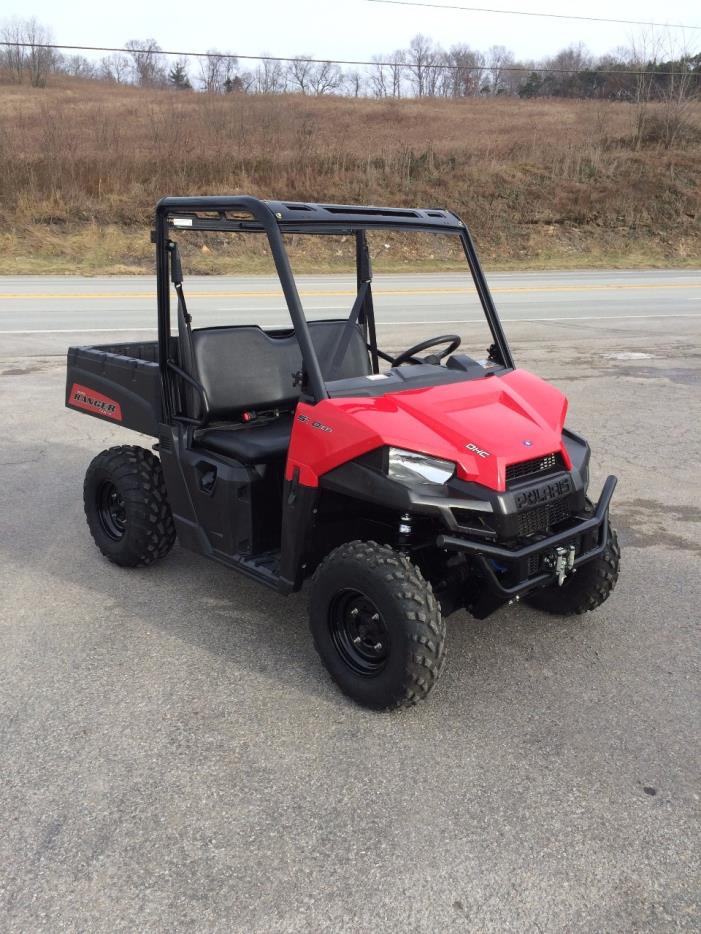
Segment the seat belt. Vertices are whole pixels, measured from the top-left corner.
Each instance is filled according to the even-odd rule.
[[[370,279],[362,282],[353,306],[344,328],[338,340],[330,365],[327,379],[330,381],[334,379],[346,354],[370,285]]]
[[[169,248],[171,255],[171,280],[175,288],[177,296],[178,338],[180,365],[188,374],[196,378],[193,347],[192,346],[191,317],[188,311],[183,290],[183,280],[181,260],[177,243],[170,241]],[[188,414],[195,415],[195,393],[191,388],[185,387],[184,392]]]

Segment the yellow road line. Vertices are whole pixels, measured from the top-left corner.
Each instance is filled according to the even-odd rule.
[[[701,289],[701,282],[684,282],[678,283],[593,285],[579,286],[575,285],[508,287],[494,287],[490,290],[493,294],[559,292],[586,292],[632,290]],[[155,298],[155,292],[143,292],[41,293],[0,293],[0,300],[46,300],[148,299]],[[188,298],[260,298],[283,297],[281,291],[255,290],[226,290],[198,291],[188,290]],[[473,287],[438,287],[440,288],[373,289],[375,295],[405,295],[476,294]],[[309,290],[302,289],[299,293],[301,297],[322,297],[355,296],[356,291],[352,289],[326,290]]]

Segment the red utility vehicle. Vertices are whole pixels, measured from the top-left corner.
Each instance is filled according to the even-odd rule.
[[[587,497],[590,450],[585,440],[565,426],[567,401],[556,388],[516,368],[467,228],[451,211],[272,202],[246,197],[165,198],[157,205],[155,233],[158,282],[158,341],[69,348],[66,405],[158,439],[152,449],[125,445],[102,452],[90,463],[84,483],[85,512],[96,545],[107,558],[122,566],[146,565],[167,554],[175,540],[287,595],[311,577],[310,618],[316,649],[341,690],[363,705],[379,709],[413,703],[427,695],[439,676],[445,657],[445,616],[463,607],[478,619],[519,598],[543,611],[565,615],[596,609],[611,593],[618,577],[620,547],[607,515],[616,479],[609,476],[596,504]],[[367,232],[380,229],[447,235],[459,240],[492,336],[485,360],[460,352],[460,334],[439,334],[394,355],[378,347]],[[176,231],[240,232],[266,236],[291,318],[291,327],[264,330],[256,324],[193,328],[187,311]],[[290,266],[284,234],[351,235],[356,245],[357,294],[347,319],[307,320]],[[171,280],[177,299],[177,325],[171,334]]]

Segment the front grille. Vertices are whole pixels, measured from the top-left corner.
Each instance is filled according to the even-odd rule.
[[[561,454],[558,451],[544,456],[514,464],[508,465],[506,469],[506,479],[507,483],[517,480],[527,476],[546,473],[566,468]]]
[[[540,506],[530,510],[520,513],[518,517],[518,533],[520,537],[526,537],[539,532],[546,532],[552,527],[565,519],[569,513],[568,503],[566,499],[561,501]]]
[[[542,531],[546,531],[549,524],[549,512],[547,506],[541,506],[523,513],[519,515],[518,531],[519,535],[525,537]]]
[[[568,504],[566,500],[565,500],[564,500],[548,505],[549,513],[549,525],[552,527],[565,519],[569,516],[570,512]]]

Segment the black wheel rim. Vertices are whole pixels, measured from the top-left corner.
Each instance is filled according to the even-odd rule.
[[[354,590],[343,590],[333,599],[329,611],[329,627],[333,643],[339,655],[347,667],[358,675],[369,677],[379,674],[386,667],[390,652],[390,643],[389,632],[379,611],[373,602],[362,592]]]
[[[97,490],[97,509],[101,527],[108,537],[115,541],[119,541],[125,535],[127,519],[124,500],[117,488],[111,481],[104,481]]]

